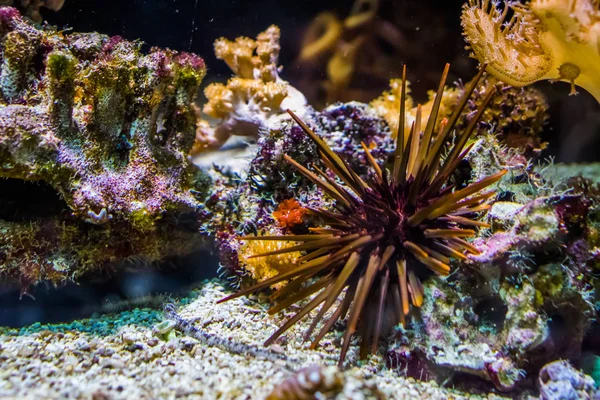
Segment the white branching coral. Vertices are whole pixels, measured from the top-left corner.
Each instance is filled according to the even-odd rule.
[[[217,58],[224,60],[235,75],[226,84],[214,83],[208,86],[204,93],[208,100],[203,109],[204,113],[218,121],[213,128],[205,124],[200,126],[194,153],[198,153],[206,149],[212,149],[221,145],[232,135],[251,137],[257,137],[260,129],[268,129],[279,124],[282,118],[290,118],[284,110],[289,109],[302,114],[306,103],[305,96],[279,76],[278,58],[280,49],[280,29],[273,25],[257,36],[256,40],[245,37],[239,37],[233,41],[223,38],[217,39],[214,45]]]
[[[515,86],[524,86],[540,80],[559,80],[571,83],[571,94],[576,94],[575,84],[591,93],[600,103],[600,0],[531,0],[527,5],[518,1],[501,3],[493,0],[470,0],[464,5],[462,17],[463,33],[472,50],[472,55],[481,62],[488,64],[487,70],[501,80]]]

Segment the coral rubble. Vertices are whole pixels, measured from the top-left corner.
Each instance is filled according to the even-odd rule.
[[[278,347],[278,358],[267,358],[243,351],[250,349],[266,350],[260,344],[266,333],[264,327],[272,323],[272,318],[264,313],[260,304],[241,299],[232,302],[226,307],[215,307],[216,300],[226,295],[227,291],[220,282],[210,281],[202,284],[197,297],[177,306],[178,312],[192,327],[205,333],[207,340],[190,336],[176,329],[163,336],[157,331],[167,331],[160,322],[161,312],[147,309],[102,316],[65,325],[34,326],[21,332],[0,330],[0,357],[2,364],[0,371],[0,398],[30,398],[63,399],[68,397],[122,400],[140,398],[225,399],[243,398],[264,399],[272,393],[281,393],[281,386],[290,388],[289,379],[305,390],[310,384],[299,381],[306,368],[319,373],[322,393],[328,388],[334,390],[336,400],[360,399],[504,400],[509,398],[486,392],[477,395],[438,385],[434,382],[419,382],[411,378],[397,377],[394,372],[381,368],[380,360],[374,360],[343,372],[329,365],[336,350],[334,345],[312,351],[296,346],[294,338]],[[281,359],[294,359],[294,370],[290,371]],[[223,346],[224,341],[237,347]],[[338,378],[342,386],[338,391]]]
[[[2,266],[0,272],[7,280],[21,280],[23,288],[43,280],[59,283],[114,262],[135,258],[157,261],[171,254],[186,254],[199,244],[194,213],[200,204],[194,194],[202,191],[200,175],[186,157],[194,142],[199,116],[194,100],[205,71],[204,61],[195,55],[154,48],[144,55],[140,43],[94,33],[66,34],[51,30],[39,30],[21,18],[15,9],[3,6],[0,10],[0,35],[3,41],[3,54],[0,72],[0,176],[23,188],[28,181],[48,185],[60,199],[55,214],[39,216],[26,205],[37,200],[30,198],[27,191],[3,193],[4,204],[12,198],[21,211],[16,217],[8,212],[2,214],[2,226],[9,234],[2,236]]]
[[[464,6],[462,21],[465,37],[476,58],[489,65],[489,71],[502,80],[514,86],[522,86],[544,79],[567,81],[571,83],[571,94],[576,94],[575,84],[582,87],[600,101],[600,3],[595,0],[533,0],[527,3],[506,1],[501,8],[497,1],[483,0],[470,0]]]

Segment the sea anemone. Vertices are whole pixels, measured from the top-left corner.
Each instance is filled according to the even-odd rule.
[[[584,88],[600,102],[600,2],[596,0],[554,0],[508,1],[501,2],[493,0],[469,0],[463,7],[462,19],[463,33],[472,51],[472,56],[489,65],[489,72],[501,80],[513,86],[523,86],[545,79],[565,81],[571,84],[571,94],[577,94],[575,85]]]
[[[496,182],[505,174],[505,170],[461,188],[452,183],[452,175],[473,145],[466,146],[494,92],[490,91],[476,115],[465,130],[455,133],[455,124],[483,73],[483,68],[464,93],[451,116],[440,125],[438,132],[434,132],[449,66],[446,65],[427,124],[422,131],[420,110],[407,138],[401,128],[397,135],[395,152],[389,170],[378,165],[367,146],[363,146],[372,173],[364,180],[294,113],[289,113],[315,144],[328,173],[314,166],[312,171],[285,155],[286,160],[302,174],[335,200],[334,210],[308,208],[308,213],[323,220],[323,227],[311,227],[308,234],[242,237],[243,240],[284,241],[300,243],[291,247],[252,256],[260,257],[291,252],[304,252],[292,269],[225,298],[221,302],[269,287],[280,282],[290,281],[270,296],[276,303],[268,311],[274,314],[316,294],[292,317],[288,320],[265,342],[266,347],[311,311],[322,305],[303,338],[309,341],[317,324],[332,307],[336,306],[312,341],[311,348],[315,348],[334,323],[348,315],[339,361],[342,366],[353,334],[358,332],[361,336],[360,357],[376,351],[380,336],[399,322],[403,324],[412,304],[418,308],[424,300],[421,278],[428,275],[428,270],[444,276],[450,274],[450,258],[466,259],[465,253],[478,254],[478,250],[464,239],[476,235],[473,228],[488,226],[476,219],[477,214],[489,208],[488,201],[495,193],[480,193],[483,189]],[[401,92],[400,128],[404,126],[406,89],[406,69],[404,67]],[[455,136],[452,148],[447,147],[454,132]]]

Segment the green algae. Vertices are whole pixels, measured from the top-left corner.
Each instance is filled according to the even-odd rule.
[[[69,323],[49,324],[44,324],[37,322],[33,324],[19,329],[13,328],[6,328],[0,327],[0,335],[22,336],[47,331],[58,333],[63,333],[75,331],[100,336],[107,336],[115,333],[124,326],[129,325],[136,325],[151,328],[162,320],[162,311],[148,308],[138,308],[113,314],[105,314],[86,319],[77,320]]]

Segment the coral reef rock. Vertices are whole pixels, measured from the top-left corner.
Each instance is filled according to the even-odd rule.
[[[431,279],[424,282],[424,298],[421,313],[407,329],[397,331],[396,343],[388,354],[388,363],[401,373],[416,377],[423,376],[442,381],[449,379],[457,372],[480,376],[504,392],[531,386],[532,379],[545,364],[559,358],[580,359],[583,341],[596,316],[594,288],[597,256],[593,250],[598,246],[598,187],[581,178],[571,179],[561,184],[554,184],[513,163],[511,172],[499,186],[499,196],[513,200],[495,202],[487,214],[490,230],[472,242],[482,254],[471,256],[459,273],[449,279]],[[515,162],[510,153],[496,152],[501,162]],[[468,160],[473,165],[480,162],[477,150]],[[479,142],[484,147],[494,141]],[[477,176],[477,170],[484,167],[475,167],[472,172]]]
[[[545,365],[540,371],[538,379],[538,385],[540,392],[540,400],[575,400],[598,399],[600,395],[595,393],[594,382],[592,378],[575,369],[568,361],[560,360]]]
[[[170,254],[185,254],[198,244],[194,213],[199,205],[195,195],[201,191],[204,180],[187,158],[194,142],[199,116],[194,100],[206,70],[203,60],[195,55],[153,48],[145,55],[141,50],[142,43],[94,33],[66,33],[50,30],[39,30],[21,18],[15,9],[3,6],[0,10],[0,31],[3,53],[0,69],[0,177],[11,179],[3,181],[2,227],[11,234],[2,236],[2,275],[21,280],[24,287],[45,279],[56,283],[77,277],[108,262],[137,258],[156,261]],[[49,202],[57,203],[54,214],[37,197],[42,189],[24,189],[28,182],[38,183],[45,191]],[[32,209],[37,201],[44,210]],[[9,212],[12,206],[17,212]]]
[[[332,200],[310,181],[299,174],[292,165],[285,161],[284,155],[288,155],[303,165],[312,164],[321,168],[325,168],[318,155],[317,148],[299,126],[288,123],[283,123],[275,129],[260,132],[247,172],[242,176],[221,171],[211,171],[213,178],[212,194],[208,196],[202,213],[203,231],[216,236],[221,255],[221,262],[226,271],[236,276],[249,276],[255,278],[271,276],[274,270],[271,262],[262,263],[263,259],[257,259],[247,265],[244,257],[240,256],[240,246],[245,246],[236,237],[251,234],[265,234],[274,235],[286,232],[307,232],[307,225],[313,216],[305,214],[299,223],[289,227],[283,226],[277,218],[277,211],[284,202],[294,199],[300,209],[328,207]],[[363,141],[378,160],[384,161],[392,155],[393,141],[386,123],[367,104],[352,102],[334,104],[319,113],[311,108],[306,108],[306,123],[336,151],[340,153],[361,176],[366,177],[368,168],[365,151],[361,145]],[[283,260],[279,259],[273,263],[280,264]]]

